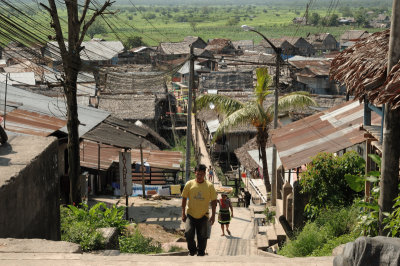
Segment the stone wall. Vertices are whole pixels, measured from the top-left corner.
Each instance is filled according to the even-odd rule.
[[[13,136],[6,145],[0,145],[0,238],[38,238],[52,240],[60,240],[59,186],[58,163],[58,143],[56,138],[50,137]]]

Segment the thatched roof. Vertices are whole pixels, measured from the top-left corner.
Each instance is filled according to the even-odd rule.
[[[391,103],[393,109],[400,107],[400,64],[398,63],[393,67],[391,72],[387,76],[388,50],[389,46],[390,30],[376,33],[358,42],[352,47],[343,51],[332,62],[330,72],[331,78],[345,84],[349,93],[355,96],[356,99],[361,100],[366,96],[369,102],[376,104]]]
[[[107,110],[112,113],[116,117],[121,119],[134,120],[151,120],[155,118],[156,108],[159,99],[153,96],[125,94],[119,95],[103,95],[99,96],[99,109]]]

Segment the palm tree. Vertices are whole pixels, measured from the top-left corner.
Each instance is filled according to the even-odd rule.
[[[266,96],[274,92],[269,87],[271,80],[267,68],[259,68],[256,70],[257,84],[254,90],[254,100],[246,103],[244,103],[226,96],[209,94],[203,95],[197,99],[196,103],[198,110],[209,107],[212,103],[216,112],[224,116],[224,118],[214,136],[213,141],[222,136],[224,132],[236,126],[250,123],[256,128],[257,132],[256,140],[259,148],[259,155],[262,161],[264,181],[267,191],[271,192],[271,185],[268,176],[268,171],[266,151],[266,147],[269,136],[269,130],[274,114],[274,110],[273,105],[264,110],[263,106]],[[306,107],[307,106],[315,106],[318,104],[305,92],[294,92],[281,97],[278,102],[278,110],[282,112]]]

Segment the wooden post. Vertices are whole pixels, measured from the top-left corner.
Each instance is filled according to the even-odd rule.
[[[142,144],[140,144],[140,150],[141,164],[141,168],[142,182],[142,186],[143,198],[146,198],[145,189],[145,182],[144,173],[144,169],[145,165],[144,167],[143,157],[143,153]]]

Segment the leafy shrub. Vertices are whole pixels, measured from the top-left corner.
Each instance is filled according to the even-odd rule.
[[[61,207],[60,211],[61,217],[61,240],[76,243],[81,245],[83,251],[89,251],[103,248],[104,243],[104,239],[100,233],[95,230],[104,227],[115,227],[119,232],[123,231],[128,222],[123,219],[124,213],[124,207],[117,207],[107,208],[104,203],[99,203],[89,209],[86,204],[82,204],[80,208],[70,205],[67,207]]]
[[[138,229],[137,228],[133,234],[121,236],[119,239],[120,252],[125,253],[138,253],[143,254],[156,253],[160,253],[162,252],[161,245],[160,243],[153,243],[152,239],[150,238],[145,237],[140,233]]]
[[[326,209],[320,213],[320,215],[312,222],[307,223],[301,232],[299,232],[295,240],[287,243],[279,252],[279,254],[290,257],[321,256],[330,255],[333,249],[338,245],[352,241],[357,237],[357,234],[353,233],[353,229],[356,223],[357,213],[357,208],[353,206],[352,207],[339,209]]]
[[[328,240],[323,246],[315,250],[311,253],[311,256],[331,256],[332,254],[333,249],[340,245],[350,242],[354,241],[358,236],[356,234],[350,233],[351,234],[346,234],[339,236],[339,237]]]
[[[354,229],[356,223],[358,212],[358,208],[352,206],[347,208],[332,208],[320,213],[320,215],[315,219],[315,223],[320,227],[323,227],[326,232],[328,236],[336,237],[345,234],[351,233]]]
[[[308,256],[315,250],[322,247],[326,243],[327,239],[326,233],[318,227],[316,223],[308,223],[298,235],[295,240],[288,242],[279,252],[279,254],[289,257],[301,257]]]
[[[264,213],[266,217],[265,220],[266,218],[266,222],[267,224],[274,223],[275,223],[275,218],[276,212],[274,211],[270,211],[269,208],[266,208],[264,211]]]
[[[314,219],[322,209],[332,206],[348,206],[352,204],[354,200],[358,195],[350,188],[345,179],[345,174],[356,175],[363,174],[365,161],[355,152],[351,151],[346,153],[340,157],[327,153],[321,153],[314,157],[310,165],[308,166],[306,171],[301,174],[300,182],[302,186],[302,192],[311,195],[309,204],[306,208],[306,214],[309,219]]]
[[[61,228],[62,235],[61,236],[61,240],[64,241],[80,244],[83,251],[88,251],[102,249],[104,246],[104,239],[100,232],[96,232],[96,228],[91,227],[87,223],[78,221],[74,221],[68,224],[62,223]]]

